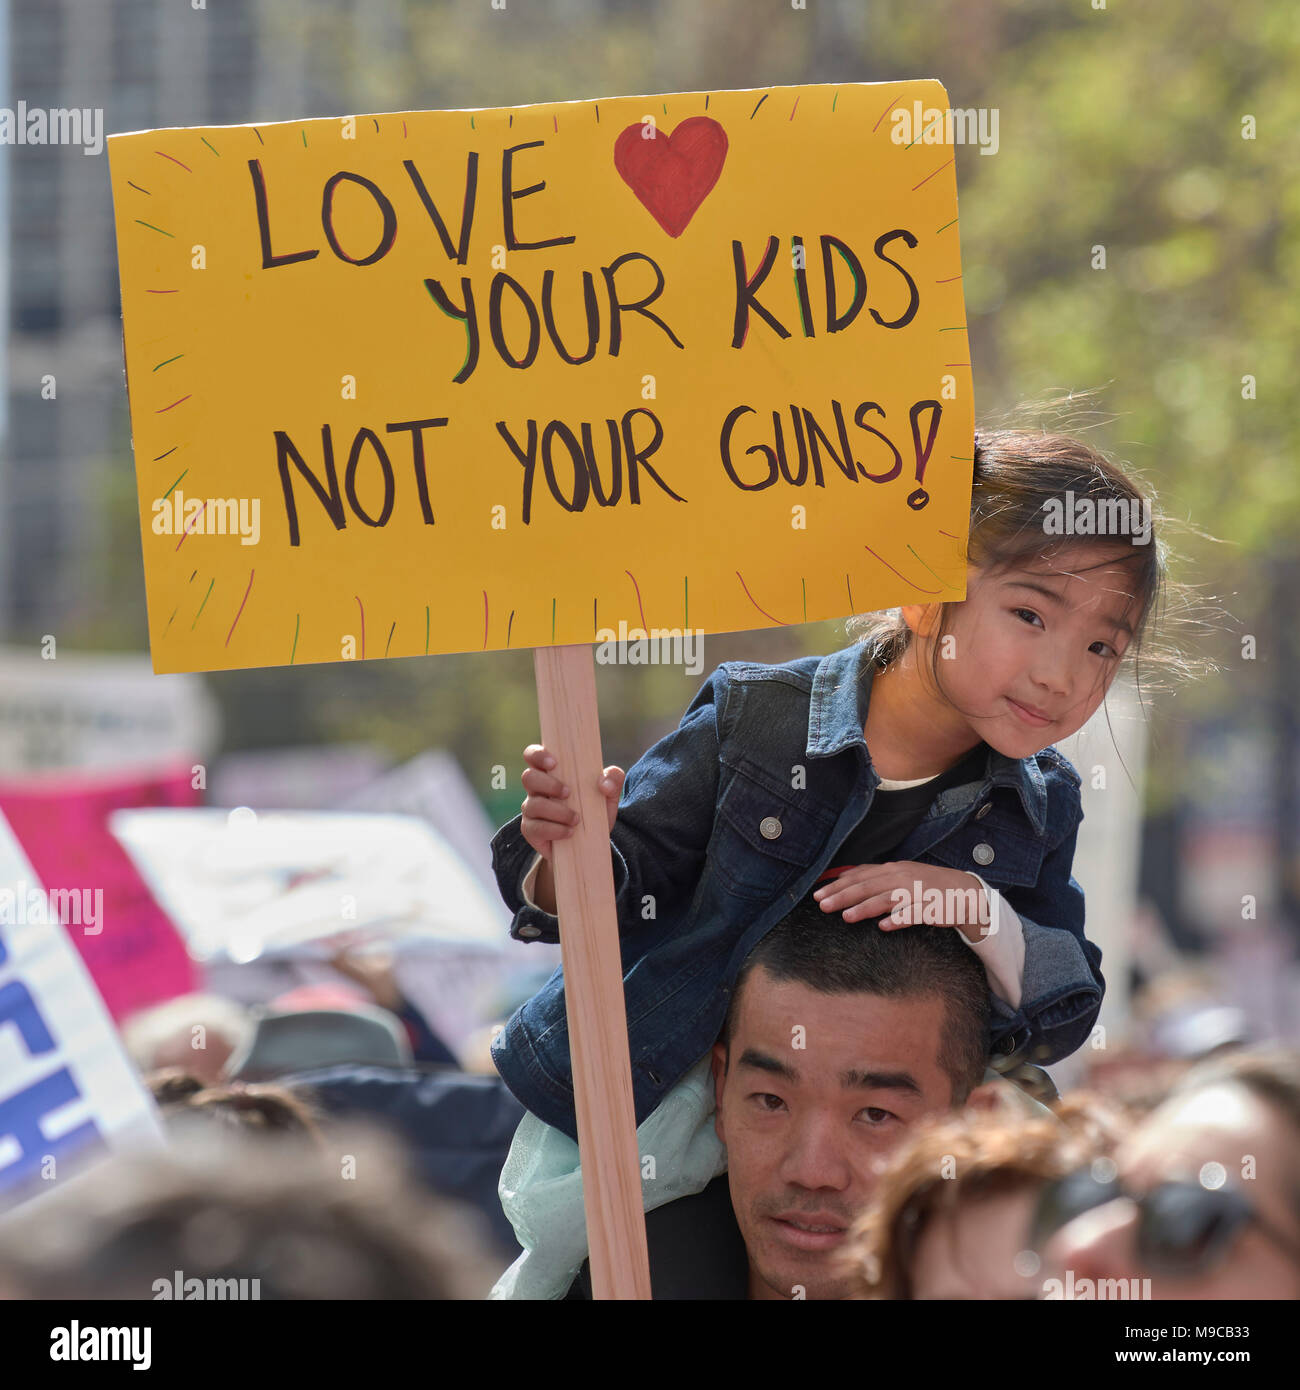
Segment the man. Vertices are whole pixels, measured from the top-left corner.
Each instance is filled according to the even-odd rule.
[[[728,1169],[700,1192],[656,1208],[646,1216],[652,1285],[655,1298],[837,1299],[847,1296],[852,1282],[835,1264],[850,1225],[867,1204],[882,1163],[911,1124],[925,1116],[959,1107],[984,1076],[989,1005],[987,979],[978,958],[947,927],[915,926],[885,932],[873,924],[845,922],[806,899],[765,936],[744,963],[734,986],[722,1036],[712,1051],[717,1136],[726,1148]],[[589,1269],[585,1263],[566,1297],[590,1298]]]

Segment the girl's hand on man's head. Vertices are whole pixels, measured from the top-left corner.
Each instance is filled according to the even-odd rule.
[[[970,941],[982,941],[989,933],[989,903],[978,879],[972,874],[916,861],[893,861],[881,864],[864,864],[848,869],[831,883],[819,886],[812,894],[824,912],[841,911],[846,922],[866,921],[877,917],[882,931],[917,924],[956,926]]]

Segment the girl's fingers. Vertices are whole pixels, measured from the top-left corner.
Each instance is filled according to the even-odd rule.
[[[571,789],[558,774],[554,757],[548,753],[542,745],[530,745],[525,751],[525,759],[528,764],[521,777],[525,789],[540,796],[564,798],[571,794]],[[600,791],[607,797],[619,795],[626,780],[626,772],[616,765],[603,769],[598,785]]]
[[[826,910],[835,910],[855,906],[869,905],[880,901],[886,910],[895,902],[894,889],[868,889],[862,885],[836,886],[834,890],[821,897],[814,896],[821,907]]]
[[[531,795],[546,798],[563,799],[569,795],[571,789],[559,777],[530,768],[524,770],[521,780],[526,791]]]
[[[527,843],[546,860],[551,860],[551,848],[554,840],[571,836],[574,832],[574,827],[567,825],[558,825],[554,822],[537,820],[529,820],[521,823],[521,831]]]
[[[852,888],[860,890],[871,888],[881,892],[885,885],[901,882],[902,878],[898,871],[898,866],[893,864],[861,865],[847,869],[833,880],[822,885],[813,892],[814,898],[820,901],[830,894],[842,892]]]
[[[847,909],[844,914],[845,920],[856,921],[872,918],[883,918],[892,919],[901,924],[901,918],[910,912],[910,905],[904,905],[896,909],[894,903],[888,898],[876,898],[866,900]],[[898,915],[897,919],[893,918],[896,911]]]
[[[600,782],[600,790],[606,798],[608,829],[612,832],[617,818],[621,794],[626,775],[620,767],[612,766],[605,769]]]
[[[575,827],[570,824],[540,817],[528,816],[521,821],[521,831],[528,839],[550,839],[559,838],[572,833]]]
[[[566,802],[573,789],[557,775],[556,759],[541,745],[530,745],[523,751],[527,765],[520,778],[528,795],[522,804],[523,818],[521,825],[525,838],[532,844],[535,836],[546,836],[547,849],[535,843],[533,847],[549,859],[549,840],[569,834],[580,821],[579,812]],[[616,765],[604,768],[597,787],[606,799],[609,826],[612,830],[626,773]]]
[[[524,753],[525,762],[528,767],[542,773],[558,773],[557,761],[554,755],[542,745],[534,744],[525,748]]]
[[[846,894],[842,898],[821,900],[820,905],[825,912],[842,910],[846,921],[855,921],[891,914],[895,908],[896,900],[892,892],[880,892],[872,894]],[[911,911],[910,901],[899,906],[899,913]]]
[[[888,930],[913,925],[916,920],[912,905],[908,903],[891,910],[880,918],[880,925],[882,930]]]
[[[532,820],[558,824],[566,826],[576,824],[579,818],[577,811],[569,807],[565,802],[545,797],[529,796],[522,804],[521,809],[524,821]]]

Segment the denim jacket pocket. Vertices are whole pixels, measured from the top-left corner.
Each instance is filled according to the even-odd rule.
[[[979,875],[995,887],[1030,886],[1037,882],[1045,851],[1045,841],[1030,834],[995,823],[990,816],[988,821],[969,820],[944,839],[928,848],[925,857],[939,864]]]
[[[741,759],[736,767],[723,767],[733,774],[721,796],[709,856],[721,885],[734,896],[753,901],[771,901],[788,887],[822,852],[836,821],[830,813],[817,810],[812,794],[784,787],[772,773]]]

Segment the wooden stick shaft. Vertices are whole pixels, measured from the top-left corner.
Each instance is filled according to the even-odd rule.
[[[553,842],[552,859],[560,934],[593,1294],[596,1299],[647,1299],[651,1297],[615,898],[606,803],[598,785],[603,767],[592,648],[573,645],[534,649],[542,741],[572,792],[581,821],[571,837]]]

